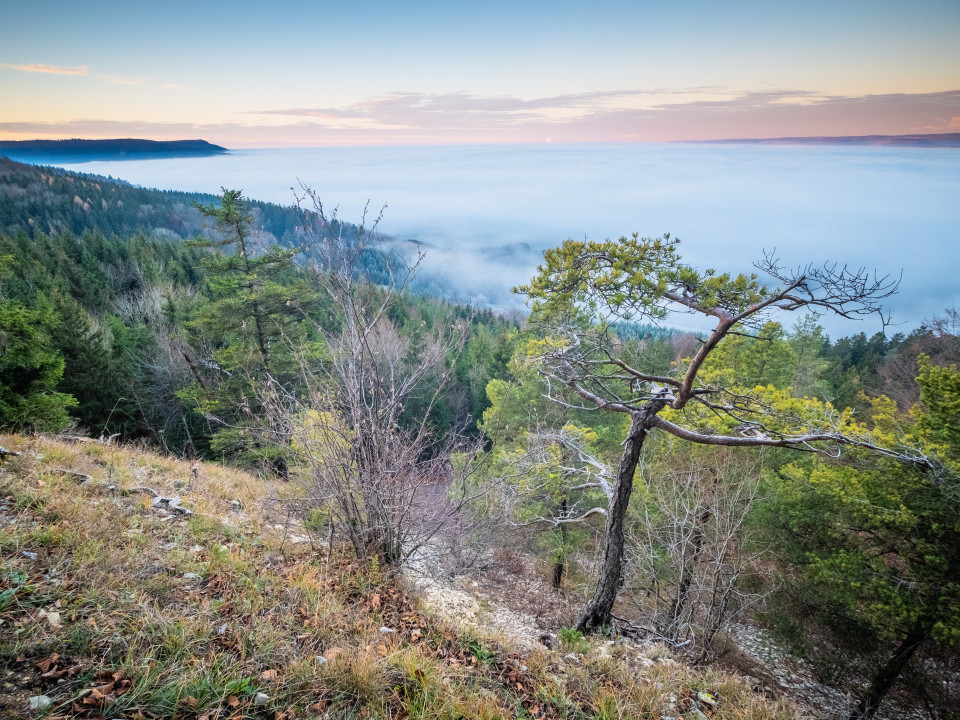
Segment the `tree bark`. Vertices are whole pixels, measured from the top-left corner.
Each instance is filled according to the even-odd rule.
[[[566,524],[560,524],[559,529],[561,546],[557,553],[554,564],[553,570],[552,585],[553,589],[558,590],[562,587],[563,578],[565,573],[566,563],[565,561],[568,530]],[[564,494],[561,499],[560,510],[559,516],[566,519],[568,508],[568,503],[567,496]]]
[[[660,400],[651,400],[637,412],[633,413],[631,426],[626,439],[607,516],[602,565],[595,593],[582,612],[576,626],[579,631],[586,633],[611,625],[613,607],[621,586],[624,548],[624,524],[632,493],[634,477],[643,444],[656,416],[666,404]]]
[[[868,720],[873,717],[882,701],[920,645],[929,635],[925,616],[921,614],[907,635],[893,654],[879,670],[875,676],[869,688],[852,714],[849,720]]]

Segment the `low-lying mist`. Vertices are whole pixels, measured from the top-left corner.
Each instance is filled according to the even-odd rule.
[[[903,277],[900,292],[889,303],[896,329],[907,330],[960,299],[956,275],[960,221],[960,150],[944,149],[749,146],[745,145],[659,144],[567,146],[545,144],[541,146],[380,147],[241,150],[225,156],[193,159],[81,163],[69,169],[115,176],[144,186],[218,193],[221,186],[242,188],[249,197],[285,204],[292,204],[298,182],[313,188],[329,207],[338,206],[342,219],[358,222],[368,201],[372,217],[386,204],[381,232],[425,243],[424,281],[439,277],[451,298],[483,302],[497,308],[522,307],[522,299],[510,295],[508,288],[531,278],[542,250],[571,237],[598,239],[636,233],[649,237],[668,232],[683,241],[682,256],[696,266],[743,272],[767,250],[775,250],[786,264],[838,262]],[[878,321],[855,323],[822,319],[832,335],[880,330]]]

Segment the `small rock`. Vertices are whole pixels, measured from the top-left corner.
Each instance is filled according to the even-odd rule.
[[[196,573],[190,572],[183,574],[183,579],[195,579],[199,577],[200,576]]]
[[[388,627],[384,626],[379,629],[380,634],[391,634],[395,632],[394,630]]]
[[[327,659],[321,655],[314,657],[314,664],[318,666],[321,666],[327,663]]]
[[[192,511],[182,506],[182,500],[178,495],[170,498],[159,496],[155,496],[151,502],[151,506],[156,509],[167,509],[183,515],[193,515]]]
[[[579,657],[573,653],[569,653],[562,657],[566,661],[575,663],[579,662]]]
[[[61,617],[60,613],[56,612],[48,612],[41,610],[40,615],[46,619],[50,626],[55,628],[60,627],[61,623]]]
[[[53,703],[52,699],[45,695],[41,695],[37,696],[29,697],[29,705],[30,709],[36,711],[40,710],[41,711],[46,709]]]
[[[265,705],[270,702],[270,697],[264,693],[259,692],[254,695],[253,700],[253,705],[256,707],[261,707]]]
[[[27,558],[33,560],[37,559],[37,554],[32,552],[24,551],[22,551],[22,555]]]
[[[239,512],[243,509],[243,505],[240,501],[235,499],[230,502],[230,507],[231,511]]]
[[[702,703],[706,704],[712,708],[716,703],[716,698],[712,694],[701,691],[697,693],[697,699]]]

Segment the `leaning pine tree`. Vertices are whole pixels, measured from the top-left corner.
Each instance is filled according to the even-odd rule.
[[[782,311],[813,310],[849,318],[881,312],[880,301],[896,292],[896,281],[832,264],[787,270],[770,254],[755,266],[780,284],[766,287],[755,274],[732,275],[698,270],[681,262],[675,238],[645,239],[636,235],[616,241],[591,242],[570,240],[545,252],[544,261],[531,283],[517,289],[532,300],[531,323],[547,336],[543,351],[535,360],[551,397],[570,407],[625,413],[631,418],[608,506],[597,510],[606,515],[605,537],[597,588],[578,619],[577,628],[587,633],[609,625],[622,578],[625,522],[641,449],[650,432],[661,431],[692,443],[737,447],[779,447],[836,451],[841,446],[867,447],[914,465],[929,462],[909,449],[879,448],[855,425],[850,413],[838,413],[828,404],[815,400],[798,400],[774,388],[745,391],[733,385],[708,384],[700,377],[705,361],[725,339],[744,334],[756,336],[770,316]],[[690,360],[673,374],[655,375],[634,368],[607,323],[616,320],[664,321],[681,312],[713,320],[716,324]]]

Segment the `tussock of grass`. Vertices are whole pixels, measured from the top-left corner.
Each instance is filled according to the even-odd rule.
[[[379,568],[359,565],[345,550],[318,553],[285,537],[266,499],[283,490],[239,471],[210,464],[197,465],[130,448],[1,435],[0,444],[24,452],[0,468],[0,672],[9,677],[0,716],[23,717],[28,696],[44,693],[53,699],[47,717],[176,718],[408,718],[428,720],[474,718],[678,718],[698,706],[709,718],[793,718],[791,711],[754,695],[738,679],[714,671],[697,672],[669,660],[642,667],[621,648],[604,648],[568,633],[562,651],[536,650],[520,656],[493,638],[453,631],[424,612],[399,584],[387,580]],[[195,516],[167,518],[150,507],[150,496],[123,491],[147,485],[165,496],[179,494]],[[713,707],[697,700],[699,691],[717,699]],[[83,484],[70,472],[92,476],[95,482]],[[246,512],[231,511],[231,500],[239,500]]]

